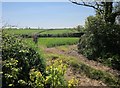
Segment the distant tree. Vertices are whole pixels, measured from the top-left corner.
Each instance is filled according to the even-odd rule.
[[[80,25],[79,24],[76,28],[78,32],[79,32],[83,31],[84,27]]]
[[[116,17],[119,15],[120,15],[120,8],[119,10],[120,5],[119,4],[120,2],[112,2],[113,1],[111,0],[111,2],[97,2],[98,1],[94,2],[86,2],[82,1],[84,2],[79,2],[79,0],[68,0],[71,1],[73,3],[78,5],[90,7],[95,9],[96,10],[96,14],[99,15],[101,15],[105,21],[107,23],[114,24],[115,22]],[[117,9],[113,9],[116,8],[117,7]]]

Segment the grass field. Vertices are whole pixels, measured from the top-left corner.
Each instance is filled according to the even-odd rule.
[[[77,33],[79,31],[72,29],[53,29],[55,30],[50,30],[40,33],[43,34],[58,34],[71,33]]]
[[[74,29],[51,29],[53,30],[47,29],[10,29],[8,30],[4,30],[8,33],[13,34],[31,34],[35,33],[48,34],[57,34],[70,33],[77,33],[78,31]]]
[[[70,45],[77,44],[79,40],[79,38],[73,38],[67,37],[69,38],[39,38],[38,41],[38,45],[40,45],[46,47],[52,47],[64,45]],[[33,43],[32,38],[28,38],[30,39],[26,39],[26,42],[30,44],[30,45],[34,45],[34,41]]]
[[[40,30],[36,29],[37,30],[33,29],[10,29],[8,30],[4,30],[8,33],[13,34],[21,34],[19,35],[24,34],[29,34],[30,35],[35,33],[39,33],[40,32],[42,34],[58,34],[69,33],[73,33],[77,32],[77,30],[71,29],[50,29],[52,30],[48,29],[50,30],[44,29],[38,29]],[[79,40],[79,38],[71,37],[73,38],[69,37],[65,38],[63,37],[59,37],[61,38],[39,38],[38,41],[38,45],[41,45],[45,47],[52,47],[64,45],[70,45],[77,44]],[[26,40],[25,38],[26,42],[33,46],[35,46],[33,41],[32,38],[26,38]]]
[[[43,31],[42,29],[38,30],[26,29],[17,29],[19,30],[15,29],[8,29],[10,30],[5,30],[5,32],[12,34],[30,34],[37,33]]]

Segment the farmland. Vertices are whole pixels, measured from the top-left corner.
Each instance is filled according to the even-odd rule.
[[[74,29],[54,29],[50,30],[47,31],[41,33],[43,34],[58,34],[71,33],[78,33],[78,31]]]
[[[43,31],[42,29],[38,30],[33,29],[35,30],[30,29],[32,30],[26,29],[18,29],[20,30],[16,29],[5,29],[5,33],[6,32],[10,34],[20,34],[18,35],[23,34],[28,34],[37,33]]]
[[[40,34],[38,33],[43,34],[58,34],[71,33],[78,33],[78,31],[74,29],[5,29],[6,32],[12,34],[30,34],[37,33]]]
[[[70,38],[39,38],[38,41],[38,45],[46,47],[52,47],[64,45],[73,45],[78,43],[79,38],[72,38],[68,37]],[[26,38],[26,42],[27,42],[34,45],[34,43],[31,38],[27,39]]]
[[[26,2],[2,2],[2,16],[0,20],[2,30],[0,30],[0,40],[1,44],[0,45],[1,49],[0,58],[2,58],[0,61],[1,70],[0,73],[0,83],[1,81],[0,87],[5,88],[69,88],[90,87],[98,87],[105,88],[103,87],[112,88],[120,88],[120,1],[116,2],[111,1],[109,2],[104,1],[100,2],[94,1],[96,2],[85,2],[84,0],[80,1],[74,0],[67,0],[70,2],[32,2]]]
[[[35,33],[48,34],[56,34],[71,33],[77,33],[78,31],[74,29],[48,29],[50,30],[46,29],[8,29],[10,30],[6,30],[4,31],[10,34],[15,34],[19,35],[23,34],[27,34],[31,35]],[[38,41],[38,45],[41,45],[45,47],[52,47],[64,45],[70,45],[77,44],[79,40],[79,38],[73,37],[69,37],[63,38],[65,37],[62,37],[58,38],[39,38]],[[33,38],[25,38],[26,42],[31,44],[34,45],[34,43],[32,39]]]

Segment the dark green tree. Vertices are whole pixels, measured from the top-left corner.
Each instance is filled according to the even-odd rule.
[[[120,70],[120,36],[120,25],[116,25],[120,23],[120,2],[101,2],[79,2],[76,0],[70,0],[72,3],[83,6],[94,8],[96,12],[96,14],[95,16],[91,16],[87,17],[86,21],[85,22],[85,31],[84,35],[80,38],[78,46],[79,53],[83,54],[85,56],[89,59],[93,59],[94,60],[99,61],[112,67],[115,69]]]

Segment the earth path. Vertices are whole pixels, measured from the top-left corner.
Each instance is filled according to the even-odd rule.
[[[112,69],[112,68],[105,66],[98,62],[97,61],[89,60],[82,55],[83,54],[78,54],[77,46],[75,45],[71,45],[67,47],[67,50],[63,50],[58,47],[49,48],[45,48],[44,51],[47,53],[60,54],[68,56],[71,56],[77,58],[78,60],[79,61],[95,69],[108,72],[117,76],[119,76],[120,74],[120,72],[117,71]],[[77,78],[79,81],[79,85],[82,86],[104,86],[107,84],[105,84],[101,81],[91,79],[87,77],[83,74],[84,75],[79,74],[79,72],[75,72],[75,74],[71,67],[70,66],[67,70],[66,74],[65,75],[66,79],[68,80],[72,78],[73,77]]]

